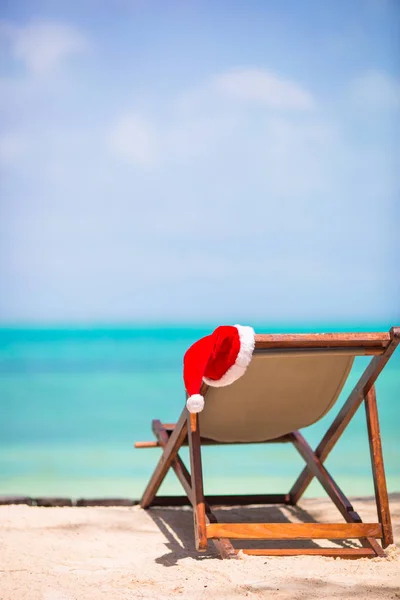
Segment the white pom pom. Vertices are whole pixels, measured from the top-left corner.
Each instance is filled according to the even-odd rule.
[[[189,412],[192,413],[198,413],[202,411],[204,407],[204,397],[199,394],[194,394],[187,399],[186,406]]]

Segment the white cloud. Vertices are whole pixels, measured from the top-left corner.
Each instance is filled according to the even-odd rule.
[[[379,71],[369,71],[354,79],[350,87],[350,95],[352,100],[358,105],[364,108],[369,108],[381,110],[390,109],[396,109],[400,108],[400,80]]]
[[[142,167],[153,167],[166,162],[183,161],[189,161],[200,156],[204,156],[219,144],[235,127],[235,122],[221,114],[216,117],[198,114],[188,118],[176,119],[166,123],[161,123],[144,115],[136,113],[129,113],[119,117],[111,126],[109,140],[112,151],[127,162]]]
[[[36,21],[20,27],[14,25],[8,22],[2,22],[0,26],[0,35],[7,40],[10,45],[12,54],[14,58],[23,62],[31,73],[41,75],[54,71],[60,63],[70,56],[81,52],[88,46],[88,42],[81,32],[75,28],[66,24],[49,21]]]
[[[233,99],[245,102],[252,102],[257,103],[272,109],[295,110],[305,110],[313,108],[315,103],[311,94],[296,83],[282,78],[271,72],[263,69],[255,68],[249,68],[247,69],[237,69],[217,76],[214,80],[214,84],[217,91]]]
[[[229,71],[208,79],[202,85],[177,95],[169,108],[167,119],[162,122],[147,115],[135,113],[122,115],[111,125],[110,141],[112,150],[133,164],[144,166],[154,165],[168,161],[185,161],[207,155],[231,140],[236,147],[248,143],[249,132],[252,128],[253,103],[260,103],[265,115],[258,116],[257,126],[251,137],[257,146],[260,140],[270,145],[271,139],[265,140],[269,133],[269,124],[277,110],[300,112],[310,108],[315,104],[311,94],[294,83],[282,79],[272,73],[259,69]]]

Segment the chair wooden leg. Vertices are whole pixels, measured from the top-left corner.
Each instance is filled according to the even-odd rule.
[[[341,513],[345,520],[350,523],[361,523],[362,521],[350,502],[336,483],[322,463],[318,458],[304,438],[298,431],[293,432],[293,443],[306,462],[308,467],[313,475],[318,479],[328,495]],[[385,554],[377,541],[372,538],[369,537],[365,538],[360,538],[360,542],[364,548],[372,549],[375,556],[384,556]]]
[[[187,434],[187,411],[185,407],[174,431],[170,437],[165,447],[162,455],[157,465],[140,501],[141,508],[146,508],[150,505],[173,462]]]
[[[302,556],[300,555],[310,556],[310,555],[331,557],[345,559],[374,558],[377,556],[373,549],[369,548],[324,548],[286,548],[264,549],[242,549],[241,552],[246,555],[263,556]]]
[[[193,508],[195,535],[196,549],[203,552],[207,550],[206,519],[205,503],[203,487],[200,438],[198,414],[188,414],[187,421],[188,438],[190,451],[192,491],[194,500]]]
[[[400,343],[400,328],[393,328],[390,330],[391,340],[384,353],[380,356],[375,356],[368,365],[361,377],[315,451],[316,455],[323,463],[331,451],[336,444],[361,404],[364,398],[373,386],[377,378]],[[315,476],[307,465],[298,478],[290,491],[293,505],[297,503]]]
[[[187,497],[175,497],[163,496],[153,497],[149,506],[181,506],[187,503],[191,504],[194,510],[196,510],[196,498],[192,488],[191,480],[191,476],[179,455],[177,453],[172,462],[171,466],[182,485],[186,493]],[[237,552],[228,539],[219,538],[212,541],[222,559],[238,559]],[[161,446],[165,448],[168,443],[170,437],[164,425],[158,420],[153,420],[153,430]],[[217,520],[206,500],[204,503],[206,516],[205,517],[206,523],[217,523]]]
[[[384,548],[393,543],[393,536],[389,504],[382,449],[375,388],[374,385],[365,396],[365,405],[371,458],[376,501],[377,505],[378,518],[383,530],[382,543]]]
[[[312,474],[316,477],[326,492],[343,516],[347,522],[361,522],[361,518],[354,510],[353,506],[336,483],[325,467],[313,451],[300,432],[297,431],[293,433],[293,443],[296,448],[305,461]]]
[[[193,505],[194,501],[191,484],[191,477],[178,453],[176,455],[171,465],[171,466],[185,491],[187,498],[183,497],[184,500],[191,505]],[[160,420],[153,420],[153,431],[161,446],[165,448],[167,446],[169,439],[169,435]],[[174,502],[168,502],[168,497],[165,497],[167,501],[163,503],[159,496],[153,499],[150,506],[158,505],[171,506]],[[176,505],[182,505],[182,503]]]

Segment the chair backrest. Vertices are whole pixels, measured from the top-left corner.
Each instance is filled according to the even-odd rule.
[[[254,442],[271,440],[314,423],[323,417],[335,403],[349,374],[356,355],[371,355],[382,354],[390,339],[388,334],[336,334],[276,336],[257,335],[254,356],[244,376],[230,386],[206,389],[205,409],[199,414],[201,436],[222,442]]]

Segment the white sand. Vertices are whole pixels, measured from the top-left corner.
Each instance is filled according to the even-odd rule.
[[[0,506],[0,600],[128,600],[138,598],[160,600],[176,598],[199,599],[268,598],[305,600],[318,598],[363,599],[400,599],[400,564],[397,548],[392,547],[389,558],[348,560],[318,557],[246,557],[242,560],[223,561],[217,558],[212,543],[208,554],[200,555],[193,550],[192,515],[190,510],[154,509],[148,513],[138,508],[45,508],[22,506]],[[311,516],[322,521],[342,521],[335,507],[325,500],[301,502],[302,510],[290,517],[295,520],[307,520]],[[275,520],[289,517],[289,511],[279,514],[278,509],[258,507],[234,509],[243,520]],[[354,499],[355,508],[366,522],[376,520],[375,508],[371,499]],[[400,541],[400,493],[390,497],[396,538]]]

